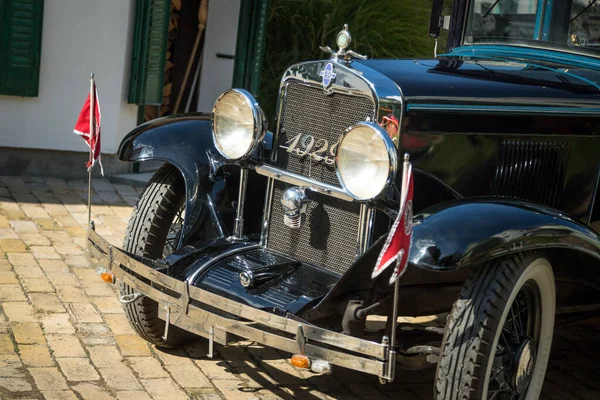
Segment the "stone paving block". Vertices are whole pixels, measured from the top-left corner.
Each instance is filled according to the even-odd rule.
[[[56,221],[52,219],[36,219],[35,222],[38,227],[42,232],[49,231],[58,231],[62,229],[62,225],[61,225]]]
[[[16,351],[15,349],[15,345],[12,341],[10,336],[7,334],[0,334],[0,362],[7,359],[7,356],[10,356],[15,355]],[[0,366],[2,366],[1,362]]]
[[[125,315],[121,313],[122,314],[109,315],[105,315],[104,318],[106,322],[109,326],[112,332],[116,335],[135,335],[136,333],[131,326]]]
[[[24,266],[28,267],[33,266],[37,266],[35,259],[32,254],[26,253],[20,253],[16,252],[16,253],[7,252],[8,259],[10,263],[14,266]]]
[[[144,391],[119,391],[121,392],[117,392],[117,400],[152,400],[152,398]]]
[[[16,377],[6,378],[0,377],[0,388],[3,387],[11,392],[28,392],[33,389],[30,385],[25,378],[14,378]]]
[[[99,276],[98,279],[99,283],[91,284],[84,284],[83,288],[85,292],[88,296],[101,297],[105,297],[115,295],[114,289],[107,284],[101,281]]]
[[[109,386],[115,390],[139,390],[143,388],[141,386],[130,369],[124,365],[119,366],[114,366],[110,368],[99,368],[100,373]]]
[[[71,215],[67,215],[69,216],[63,216],[55,217],[56,222],[65,230],[72,227],[78,227],[79,229],[80,225],[79,222],[74,219]]]
[[[2,227],[4,228],[0,228],[0,240],[9,239],[19,239],[19,235],[17,234],[13,228],[7,227]]]
[[[64,257],[64,259],[68,266],[75,268],[87,268],[92,267],[92,264],[87,256],[81,255],[69,255]],[[95,269],[89,269],[94,274],[96,274]],[[99,277],[96,275],[95,277],[97,281],[99,281]]]
[[[53,217],[68,216],[69,212],[66,208],[66,207],[61,204],[60,204],[43,203],[43,206],[50,216]]]
[[[81,383],[76,385],[71,388],[74,390],[85,400],[113,400],[116,398],[111,395],[103,388],[97,384],[87,383]]]
[[[45,344],[43,345],[19,345],[19,350],[22,361],[24,365],[35,367],[49,367],[54,365],[54,362],[50,355],[49,351]]]
[[[259,399],[259,397],[253,393],[240,390],[240,387],[243,386],[243,382],[234,378],[231,378],[226,380],[213,380],[212,382],[222,393],[225,398],[229,400],[238,399]]]
[[[61,286],[65,285],[78,287],[80,285],[78,280],[77,280],[76,276],[67,270],[68,271],[47,272],[46,274],[54,286]]]
[[[92,346],[87,348],[94,365],[100,368],[108,367],[121,366],[124,360],[119,352],[116,346]]]
[[[180,390],[172,380],[168,379],[142,379],[141,381],[144,386],[148,392],[154,399],[169,400],[187,400],[188,396],[184,392]]]
[[[86,230],[82,227],[78,225],[74,225],[66,227],[65,226],[64,230],[70,237],[75,238],[85,238],[86,236]]]
[[[16,342],[20,344],[45,344],[45,341],[43,333],[39,323],[35,322],[18,322],[13,325],[13,333],[15,337]]]
[[[8,260],[4,258],[5,254],[2,252],[0,252],[0,271],[11,271],[13,270],[12,266],[8,261]]]
[[[51,242],[55,244],[58,243],[69,243],[73,240],[71,238],[66,232],[62,231],[48,231],[46,232],[42,232],[42,236],[43,235],[48,238]]]
[[[64,307],[59,300],[55,293],[50,294],[48,293],[30,293],[29,296],[32,302],[35,309],[47,312],[66,312]]]
[[[22,266],[14,266],[14,270],[21,280],[24,280],[25,278],[36,279],[43,279],[44,275],[41,269],[35,264],[30,265]]]
[[[29,303],[25,302],[3,302],[2,305],[4,312],[7,316],[10,321],[15,322],[36,322],[36,319],[34,315],[34,309]]]
[[[74,303],[84,303],[89,301],[89,297],[87,296],[82,288],[71,286],[57,286],[56,291],[59,297],[63,302]]]
[[[133,370],[137,372],[138,376],[143,379],[160,378],[168,378],[169,376],[162,366],[159,361],[152,357],[129,357],[127,359]]]
[[[25,243],[29,246],[50,246],[51,244],[50,240],[45,236],[39,233],[29,233],[25,234],[21,234],[20,236]]]
[[[51,218],[44,208],[40,205],[26,204],[22,204],[21,207],[22,211],[30,218],[32,219],[39,218]]]
[[[55,313],[40,317],[43,329],[45,334],[74,334],[75,330],[71,322],[68,314],[62,313]]]
[[[38,260],[38,263],[42,269],[46,272],[56,272],[61,271],[68,272],[68,267],[64,261],[60,260],[50,260],[45,259],[41,260]]]
[[[10,226],[9,220],[3,215],[0,215],[0,228],[4,229],[5,228],[9,228]]]
[[[68,381],[92,381],[100,379],[100,377],[87,358],[58,358],[57,361],[61,369]]]
[[[227,379],[231,377],[231,372],[230,368],[227,363],[223,361],[206,359],[200,360],[194,360],[194,363],[199,367],[202,372],[212,380],[217,379]]]
[[[27,246],[22,240],[18,239],[13,239],[10,238],[6,239],[0,239],[0,247],[4,253],[23,253],[27,252]]]
[[[27,218],[24,212],[23,212],[19,209],[15,210],[7,210],[3,211],[3,214],[11,221],[22,220],[26,220]]]
[[[57,334],[48,334],[46,338],[55,358],[70,357],[85,357],[86,355],[83,348],[80,343],[77,337],[71,335]]]
[[[67,255],[67,256],[74,255],[81,255],[83,254],[83,250],[75,243],[74,242],[70,243],[66,242],[58,242],[60,243],[55,243],[53,247],[56,251],[58,253],[64,256]]]
[[[165,367],[178,384],[185,388],[199,388],[212,387],[211,383],[205,375],[188,359],[182,359],[178,365],[165,365]]]
[[[18,284],[18,281],[16,276],[14,272],[10,271],[0,271],[0,284]]]
[[[104,322],[100,316],[96,311],[91,303],[67,303],[67,310],[73,319],[74,323],[99,323]]]
[[[3,354],[0,360],[0,376],[5,378],[10,377],[24,377],[23,365],[18,355],[16,354]]]
[[[90,323],[82,323],[77,325],[77,330],[81,337],[83,342],[85,346],[90,346],[115,345],[115,339],[111,332],[109,328],[106,324]]]
[[[60,259],[61,257],[56,251],[53,246],[31,246],[30,249],[31,252],[36,259]]]
[[[77,400],[77,397],[73,391],[69,390],[64,390],[66,391],[46,391],[42,392],[42,396],[43,395],[45,400]]]
[[[30,292],[54,292],[54,288],[51,285],[47,278],[26,278],[22,279],[22,281],[25,291]]]
[[[0,302],[26,301],[26,297],[22,290],[21,286],[17,284],[0,284]]]
[[[17,220],[13,220],[15,221],[10,221],[10,224],[14,231],[19,234],[35,233],[39,233],[39,231],[35,222],[31,221]]]
[[[151,354],[147,342],[142,339],[136,334],[132,335],[119,335],[115,336],[116,341],[122,354],[126,356],[148,356]]]
[[[37,387],[42,391],[47,390],[52,391],[65,390],[69,389],[66,383],[65,379],[56,367],[47,367],[43,368],[27,368],[33,377]]]
[[[116,296],[107,296],[105,297],[94,297],[92,300],[94,304],[99,311],[104,314],[119,314],[123,312],[123,308],[121,304]]]

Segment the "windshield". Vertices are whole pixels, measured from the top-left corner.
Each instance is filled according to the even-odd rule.
[[[600,49],[600,0],[569,0],[551,1],[529,0],[472,0],[470,3],[464,40],[464,44],[505,43],[524,44],[538,40],[537,44],[550,45],[557,47],[567,47],[584,52],[593,51],[597,53]]]

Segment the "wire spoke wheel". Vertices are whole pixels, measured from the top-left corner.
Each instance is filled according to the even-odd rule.
[[[443,341],[440,360],[437,367],[434,397],[439,400],[468,400],[472,399],[503,400],[534,400],[539,398],[549,357],[554,325],[555,301],[555,291],[554,276],[549,262],[538,253],[529,252],[495,260],[476,268],[472,276],[467,281],[448,318]]]
[[[164,248],[162,254],[163,258],[175,252],[178,246],[181,235],[183,224],[185,217],[185,204],[182,204],[179,208],[174,217],[173,221],[169,227]]]
[[[540,334],[540,316],[541,308],[539,290],[534,282],[528,281],[521,289],[510,307],[507,319],[501,329],[500,338],[493,357],[492,372],[489,383],[488,392],[488,400],[524,399],[532,374],[535,363],[536,349]]]

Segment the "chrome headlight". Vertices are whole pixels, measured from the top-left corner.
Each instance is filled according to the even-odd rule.
[[[219,96],[213,108],[212,115],[212,122],[213,140],[217,150],[226,158],[234,161],[244,159],[252,155],[263,137],[266,130],[266,125],[264,115],[253,96],[245,90],[239,89],[230,89]]]
[[[375,198],[385,191],[394,179],[397,171],[397,151],[388,134],[380,126],[366,122],[360,122],[349,128],[344,134],[338,145],[335,161],[337,176],[343,187],[354,199],[361,201],[367,201]]]

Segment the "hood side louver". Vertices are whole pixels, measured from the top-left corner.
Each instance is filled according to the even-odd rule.
[[[566,143],[510,140],[504,140],[498,148],[495,178],[492,183],[491,192],[492,196],[506,197],[530,201],[556,208],[561,206],[562,195],[570,145]]]

